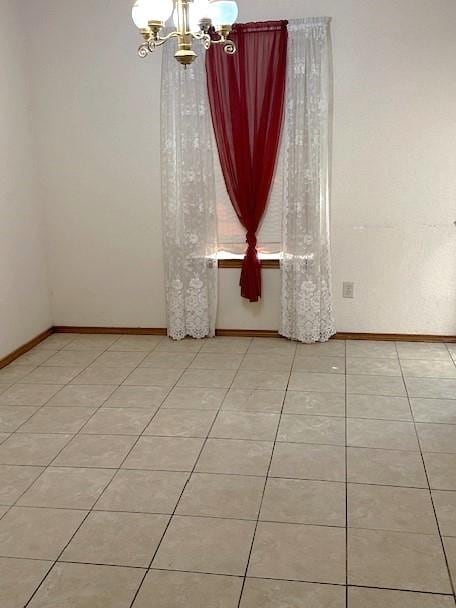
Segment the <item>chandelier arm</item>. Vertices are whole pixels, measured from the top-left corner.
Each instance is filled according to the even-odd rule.
[[[174,37],[178,37],[180,33],[176,32],[172,32],[165,36],[159,36],[152,38],[148,41],[139,46],[138,53],[139,57],[144,58],[155,51],[156,48],[161,46],[169,40]]]

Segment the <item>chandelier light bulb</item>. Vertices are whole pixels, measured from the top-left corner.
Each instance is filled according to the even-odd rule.
[[[210,15],[209,15],[214,25],[215,29],[219,29],[223,26],[230,26],[234,24],[237,19],[239,11],[236,1],[232,0],[214,0],[209,4]]]
[[[172,14],[174,5],[173,0],[137,0],[132,9],[132,17],[135,24],[139,29],[145,28],[149,22],[156,22],[165,23]]]
[[[144,0],[137,0],[133,6],[132,11],[132,18],[134,23],[138,29],[143,29],[147,28],[148,24],[148,17],[144,5],[145,4]]]

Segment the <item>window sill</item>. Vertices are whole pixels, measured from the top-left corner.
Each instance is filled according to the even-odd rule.
[[[232,258],[228,259],[218,259],[218,269],[238,269],[242,268],[243,259],[239,258]],[[262,269],[280,269],[280,259],[260,259]]]

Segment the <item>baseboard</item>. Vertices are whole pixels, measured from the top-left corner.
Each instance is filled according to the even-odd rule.
[[[133,328],[111,327],[100,327],[78,326],[53,326],[53,333],[95,334],[107,334],[130,335],[149,335],[166,336],[167,332],[166,328]]]
[[[54,333],[97,334],[142,335],[166,336],[168,331],[164,328],[131,328],[109,327],[55,326],[44,331],[8,355],[0,359],[0,370],[29,351],[41,342]],[[332,339],[337,340],[354,340],[423,342],[446,343],[456,343],[456,336],[427,335],[423,334],[395,334],[339,332]],[[215,331],[217,336],[230,337],[282,338],[278,332],[273,330],[220,329]]]
[[[41,333],[37,336],[26,343],[8,355],[0,359],[0,370],[10,364],[21,356],[25,354],[41,342],[54,333],[54,328],[49,328]]]
[[[332,339],[340,340],[402,341],[415,342],[456,343],[456,336],[428,335],[424,334],[372,333],[338,332]],[[54,326],[53,331],[57,333],[102,334],[137,335],[153,335],[164,336],[168,334],[166,328],[130,328],[106,327]],[[272,338],[280,338],[278,331],[272,330],[225,329],[219,329],[215,331],[217,336],[232,337],[249,337]]]

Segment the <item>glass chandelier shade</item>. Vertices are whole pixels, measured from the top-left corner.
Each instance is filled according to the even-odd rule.
[[[169,18],[173,11],[173,0],[137,0],[134,5],[132,11],[132,17],[135,24],[139,29],[144,29],[148,27],[149,22],[159,22],[164,24]]]

